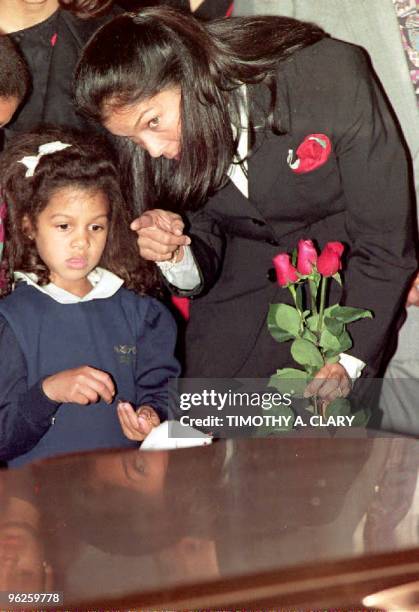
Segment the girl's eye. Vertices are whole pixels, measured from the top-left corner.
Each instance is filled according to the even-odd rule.
[[[97,232],[102,231],[104,230],[104,226],[96,224],[92,224],[90,227],[90,228],[93,232]]]
[[[56,227],[60,230],[65,231],[69,228],[69,224],[67,223],[64,223],[60,224]]]
[[[148,124],[149,128],[154,129],[154,128],[158,127],[160,120],[161,119],[157,116],[153,118],[148,122]]]

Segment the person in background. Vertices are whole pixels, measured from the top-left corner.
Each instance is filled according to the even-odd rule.
[[[162,266],[172,292],[195,297],[186,338],[186,377],[268,377],[278,368],[292,364],[288,345],[275,343],[265,325],[269,303],[288,301],[288,292],[272,284],[267,276],[273,257],[280,251],[294,249],[301,238],[312,238],[322,247],[331,240],[344,242],[348,247],[343,304],[373,310],[374,320],[356,322],[351,330],[355,344],[349,360],[358,373],[366,363],[370,376],[380,370],[387,338],[398,321],[401,305],[416,264],[411,236],[404,229],[411,221],[409,185],[404,151],[390,112],[360,50],[326,37],[321,28],[280,17],[223,19],[205,23],[167,7],[153,7],[136,14],[116,17],[96,34],[86,46],[76,72],[76,98],[82,110],[128,144],[134,179],[139,178],[137,197],[141,217],[133,223],[142,256]],[[323,366],[307,392],[328,401],[349,392],[349,362],[341,356],[342,362]],[[309,147],[302,147],[302,160],[295,155],[307,138],[317,136],[323,143],[324,154],[305,170]],[[189,211],[187,235],[179,212]]]
[[[281,15],[315,23],[336,38],[361,46],[367,51],[371,58],[373,67],[381,82],[396,115],[406,143],[413,168],[414,189],[416,196],[416,208],[419,200],[419,18],[417,0],[318,0],[236,0],[234,15]],[[381,426],[389,430],[407,433],[419,433],[419,417],[417,409],[419,370],[418,350],[419,340],[419,273],[414,279],[407,297],[407,319],[399,331],[397,348],[386,370],[380,404],[383,415]],[[389,347],[394,353],[396,334],[389,338]]]
[[[0,36],[0,128],[2,128],[10,122],[17,109],[24,99],[29,91],[31,81],[28,69],[24,60],[12,42],[5,36]]]
[[[3,127],[9,123],[18,108],[28,93],[30,86],[30,77],[28,69],[24,61],[12,41],[5,36],[0,36],[0,132]],[[0,261],[1,261],[4,244],[4,221],[6,214],[6,205],[0,200]],[[2,272],[0,267],[0,290],[2,285]]]
[[[110,0],[101,1],[97,0],[0,0],[0,33],[7,35],[15,44],[26,60],[32,79],[32,88],[30,94],[3,133],[5,142],[18,132],[28,131],[41,124],[64,126],[84,130],[97,131],[97,127],[76,113],[72,98],[71,87],[73,72],[83,46],[98,27],[119,11]],[[0,150],[5,145],[0,143]]]
[[[156,278],[146,261],[138,259],[135,236],[129,229],[130,216],[121,192],[117,167],[107,147],[101,146],[98,136],[83,136],[56,129],[25,134],[15,138],[3,153],[0,160],[0,187],[8,208],[7,227],[10,237],[6,244],[5,259],[8,264],[8,286],[0,303],[0,459],[13,466],[37,459],[68,452],[135,445],[168,416],[168,377],[179,375],[179,365],[173,354],[176,336],[174,321],[163,305],[145,294],[154,290]]]

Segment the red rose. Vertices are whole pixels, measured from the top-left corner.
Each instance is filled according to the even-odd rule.
[[[273,258],[273,263],[275,268],[277,279],[278,284],[282,287],[286,287],[289,283],[293,283],[298,280],[297,271],[295,267],[291,264],[290,259],[290,255],[285,253],[281,253]]]
[[[317,252],[311,240],[300,240],[298,244],[298,250],[297,269],[300,274],[304,275],[308,275],[312,273],[313,269],[313,264],[315,264],[317,260]]]
[[[298,174],[310,172],[326,163],[326,162],[330,155],[332,148],[330,140],[325,134],[309,134],[298,147],[296,151],[296,161],[292,163],[289,159],[289,164],[293,172]]]
[[[327,277],[332,276],[338,272],[341,268],[341,259],[344,249],[343,243],[338,242],[328,242],[325,246],[317,261],[317,269],[320,274]]]

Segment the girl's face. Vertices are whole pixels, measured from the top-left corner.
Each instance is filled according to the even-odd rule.
[[[147,151],[153,158],[163,156],[169,159],[179,159],[181,148],[181,131],[180,108],[181,93],[179,87],[172,87],[142,101],[116,108],[112,108],[112,104],[108,106],[108,112],[104,121],[104,126],[114,135],[128,138]]]
[[[97,191],[80,187],[64,187],[53,192],[48,204],[37,217],[36,227],[32,227],[28,219],[24,219],[24,229],[28,236],[34,239],[39,255],[50,271],[50,280],[59,287],[81,297],[87,294],[92,288],[87,276],[98,264],[104,250],[109,229],[109,203],[105,194],[101,191]]]

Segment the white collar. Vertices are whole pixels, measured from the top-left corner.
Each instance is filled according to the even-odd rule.
[[[105,269],[97,267],[87,277],[89,281],[92,285],[92,289],[86,295],[82,297],[77,296],[59,287],[52,283],[42,286],[37,284],[37,274],[18,271],[14,272],[14,279],[23,281],[62,304],[71,304],[90,301],[96,299],[104,299],[110,297],[116,293],[123,284],[124,281],[116,275]]]

